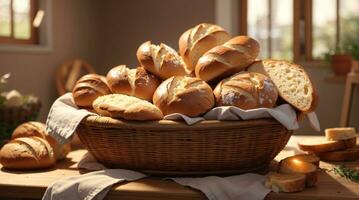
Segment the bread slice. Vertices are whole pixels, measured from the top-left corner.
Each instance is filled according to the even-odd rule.
[[[298,142],[298,145],[301,150],[311,152],[317,153],[320,152],[324,152],[335,151],[350,148],[356,146],[356,138],[352,138],[344,140],[331,141],[327,141],[325,137],[321,137],[319,138],[314,138],[305,140]]]
[[[351,127],[341,127],[339,128],[331,128],[325,129],[325,133],[326,139],[331,141],[340,140],[344,140],[352,138],[356,138],[357,136],[355,128]]]
[[[267,176],[267,178],[265,182],[265,187],[266,187],[270,189],[274,192],[296,192],[303,191],[305,187],[305,175],[301,174],[286,174],[276,173],[272,173]]]
[[[357,147],[349,148],[344,150],[328,152],[322,152],[317,154],[320,158],[321,160],[326,161],[334,162],[347,161],[352,161],[358,159],[359,159],[359,146],[355,146]]]
[[[293,106],[304,113],[308,113],[315,110],[318,100],[317,93],[316,95],[315,89],[308,75],[302,67],[298,65],[286,61],[280,60],[270,60],[257,61],[249,66],[248,71],[257,72],[266,75],[271,78],[277,88],[279,92],[280,97]]]
[[[279,166],[279,171],[280,173],[291,174],[304,174],[306,178],[306,186],[308,187],[312,187],[316,185],[318,177],[318,167],[315,165],[311,163],[303,161],[298,159],[294,159],[290,157],[287,158],[282,160],[281,159]]]
[[[312,153],[308,154],[299,154],[292,156],[286,158],[286,159],[291,160],[301,160],[299,161],[307,162],[313,164],[318,167],[319,167],[320,158],[314,154]]]

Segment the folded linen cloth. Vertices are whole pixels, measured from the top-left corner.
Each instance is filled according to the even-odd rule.
[[[104,198],[113,185],[120,182],[137,180],[146,177],[146,175],[134,171],[119,169],[107,169],[101,164],[96,161],[93,156],[87,153],[76,166],[80,169],[99,170],[97,171],[74,177],[66,178],[58,181],[48,187],[43,197],[43,200],[58,200],[62,199],[73,200],[78,200],[82,199],[89,200],[100,200]],[[271,191],[264,187],[265,176],[249,173],[246,174],[226,177],[211,176],[200,178],[166,178],[166,180],[172,180],[184,186],[188,186],[202,192],[210,200],[262,200]]]
[[[216,107],[209,111],[202,117],[189,117],[182,114],[176,113],[165,116],[164,119],[173,120],[184,120],[189,126],[204,120],[212,120],[216,119],[221,120],[243,120],[274,117],[274,118],[288,129],[291,130],[295,130],[299,128],[295,111],[288,103],[271,109],[267,108],[263,108],[248,110],[243,110],[239,108],[231,106]],[[47,132],[52,136],[60,143],[62,144],[70,142],[75,131],[80,122],[86,117],[92,115],[96,115],[98,114],[83,109],[79,109],[75,104],[71,93],[67,93],[56,100],[53,104],[51,108],[46,122]],[[314,128],[318,131],[320,130],[319,123],[316,117],[315,113],[311,113],[308,118]]]

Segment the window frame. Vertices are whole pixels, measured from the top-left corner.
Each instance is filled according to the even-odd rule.
[[[35,17],[36,13],[38,9],[38,5],[37,0],[30,0],[30,12],[29,10],[30,16],[30,38],[28,39],[19,39],[14,37],[14,22],[13,15],[14,17],[13,10],[13,0],[10,0],[10,18],[11,28],[11,32],[10,36],[0,36],[0,45],[15,45],[22,44],[20,45],[33,44],[38,44],[39,39],[38,36],[38,28],[34,27],[32,23]]]

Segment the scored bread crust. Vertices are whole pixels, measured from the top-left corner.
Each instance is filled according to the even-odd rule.
[[[124,94],[137,97],[148,101],[152,101],[153,94],[156,89],[160,83],[160,80],[152,74],[148,73],[143,67],[139,67],[135,69],[130,69],[125,65],[119,65],[119,66],[112,68],[108,73],[106,78],[109,86],[112,92],[115,93]]]
[[[278,95],[277,90],[272,82],[269,78],[264,75],[257,73],[252,72],[250,73],[239,73],[221,81],[214,90],[215,97],[217,106],[234,106],[238,107],[242,109],[252,109],[264,107],[266,108],[270,108],[274,106],[276,102]]]
[[[163,118],[162,112],[155,106],[151,103],[147,101],[134,97],[121,94],[112,94],[99,97],[93,102],[93,107],[96,112],[101,115],[110,117],[114,118],[130,120],[159,120]]]
[[[268,59],[266,60],[258,60],[253,63],[249,66],[247,70],[253,72],[261,73],[267,76],[272,79],[278,90],[280,97],[293,106],[299,110],[304,113],[308,113],[314,111],[317,106],[319,99],[315,88],[309,76],[301,66],[296,64],[291,63],[287,61],[281,60]],[[301,74],[301,79],[305,79],[303,81],[309,84],[305,86],[308,88],[302,87],[297,83],[293,84],[291,88],[284,87],[284,88],[280,86],[293,80],[293,77],[291,77],[286,74],[281,76],[280,80],[276,80],[275,75],[271,75],[270,70],[273,69],[273,70],[278,69],[278,66],[285,66],[286,70],[288,70],[288,74],[291,69]],[[290,98],[293,98],[299,94],[298,89],[300,89],[304,91],[308,91],[307,97],[311,100],[304,107],[300,106],[298,102],[304,102],[302,101],[295,102]]]
[[[298,146],[301,150],[311,152],[317,153],[320,152],[324,152],[335,151],[350,148],[356,146],[357,140],[357,138],[352,138],[344,140],[331,141],[327,141],[323,136],[323,138],[314,140],[313,139],[309,140],[305,140],[298,142]]]
[[[255,61],[256,57],[258,56],[260,47],[258,42],[252,38],[245,36],[238,36],[233,38],[221,45],[215,47],[206,52],[198,61],[195,70],[196,77],[197,77],[207,82],[215,82],[225,77],[244,70],[248,66]]]
[[[275,173],[273,172],[268,175],[266,180],[265,182],[265,186],[275,192],[296,192],[303,191],[305,188],[305,184],[306,176],[302,174],[291,174]]]
[[[280,161],[279,166],[279,170],[277,170],[281,173],[290,174],[304,174],[306,177],[306,186],[308,187],[312,187],[316,185],[317,184],[318,176],[318,167],[312,163],[289,157]]]
[[[159,45],[152,44],[151,41],[148,41],[139,46],[136,54],[139,62],[144,68],[158,77],[162,79],[166,79],[172,76],[178,75],[181,76],[188,75],[189,73],[186,68],[186,66],[184,62],[177,52],[170,47],[162,43]]]
[[[325,129],[325,135],[327,140],[343,140],[357,137],[356,131],[355,128],[351,127],[340,127],[336,128],[329,128]]]
[[[214,97],[213,92],[210,86],[205,82],[197,78],[180,76],[176,76],[170,78],[165,81],[159,86],[155,92],[153,99],[154,104],[166,115],[174,113],[180,113],[192,117],[196,117],[201,115],[210,110],[214,105]]]
[[[37,137],[21,137],[10,141],[8,144],[4,145],[0,152],[0,161],[2,165],[6,168],[11,169],[23,170],[36,169],[41,169],[50,167],[54,165],[56,161],[54,155],[53,149],[47,141],[41,138]]]
[[[194,70],[199,59],[203,54],[212,48],[216,46],[220,45],[224,43],[230,39],[230,35],[221,27],[217,25],[205,23],[201,23],[201,24],[189,29],[183,33],[180,37],[178,44],[179,44],[179,52],[183,59],[186,64],[188,71],[194,71]]]
[[[106,78],[102,76],[95,74],[89,74],[82,77],[76,82],[75,86],[72,91],[73,97],[75,104],[81,108],[90,108],[92,107],[92,103],[97,97],[109,94],[111,93],[110,87],[109,89]]]
[[[317,153],[321,160],[326,161],[332,162],[351,161],[358,159],[359,159],[359,146],[354,146],[356,147],[346,149],[344,150],[335,151],[327,152],[323,152]]]

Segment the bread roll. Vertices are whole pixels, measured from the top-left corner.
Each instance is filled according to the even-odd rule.
[[[206,52],[212,48],[216,46],[220,45],[224,43],[230,39],[230,35],[221,27],[216,25],[206,23],[202,23],[188,30],[182,34],[179,40],[179,51],[183,59],[187,66],[190,71],[194,71],[194,70],[199,58]]]
[[[214,98],[212,90],[210,86],[205,82],[197,78],[191,77],[180,76],[176,76],[168,79],[161,84],[157,89],[154,94],[153,101],[156,106],[162,111],[164,115],[175,113],[180,113],[192,117],[196,117],[201,115],[210,110],[214,105]]]
[[[12,135],[12,139],[14,139],[22,137],[29,137],[34,136],[39,137],[46,140],[51,146],[53,149],[56,160],[60,160],[65,158],[67,154],[71,151],[71,146],[68,142],[68,144],[60,144],[51,136],[46,132],[46,128],[44,123],[32,121],[31,122],[27,122],[20,125],[14,130]]]
[[[339,128],[331,128],[325,129],[325,131],[326,139],[331,141],[332,140],[344,140],[352,138],[356,138],[357,136],[355,128],[351,127],[341,127]]]
[[[265,186],[270,189],[274,192],[296,192],[303,191],[305,188],[305,184],[306,176],[303,174],[290,174],[274,173],[270,173],[267,177],[267,178],[265,182]]]
[[[311,139],[303,140],[299,142],[298,141],[298,146],[301,150],[311,152],[317,153],[320,152],[324,152],[335,151],[350,148],[355,147],[357,142],[355,138],[346,139],[346,140],[329,141],[322,137],[323,138]]]
[[[307,162],[297,159],[291,159],[290,157],[280,161],[279,167],[279,171],[280,173],[291,174],[304,174],[306,177],[306,186],[308,187],[312,187],[316,185],[318,178],[318,167],[315,165],[311,163]]]
[[[186,68],[186,66],[182,59],[175,50],[168,46],[162,43],[159,45],[152,44],[150,40],[141,45],[137,51],[137,56],[138,60],[143,67],[150,72],[162,79],[166,79],[172,76],[179,76],[186,75],[190,73]]]
[[[8,144],[4,145],[0,152],[0,161],[2,165],[6,168],[11,169],[23,170],[36,169],[41,169],[50,167],[55,164],[55,159],[52,147],[50,145],[47,141],[41,138],[37,137],[20,137],[22,138],[17,138],[9,142]]]
[[[267,77],[261,74],[257,73],[239,73],[221,81],[216,87],[214,91],[217,106],[234,106],[238,107],[242,109],[252,109],[264,107],[266,108],[270,108],[274,106],[278,97],[278,93],[272,81]]]
[[[260,47],[257,41],[247,36],[237,36],[228,41],[222,45],[214,47],[208,51],[199,59],[195,69],[195,73],[197,77],[205,81],[210,82],[214,82],[219,80],[222,78],[243,70],[252,63],[253,63],[258,55]]]
[[[113,93],[125,94],[130,96],[134,96],[138,98],[143,99],[148,101],[152,101],[153,94],[156,89],[161,82],[153,75],[147,72],[143,67],[139,67],[135,69],[130,69],[125,66],[127,65],[120,65],[110,70],[107,75],[107,81],[110,88]]]
[[[355,147],[337,151],[324,152],[320,152],[316,154],[324,161],[335,162],[352,161],[358,159],[359,159],[359,146],[355,146]]]
[[[308,154],[296,154],[298,155],[291,156],[285,159],[292,160],[299,160],[305,162],[311,163],[318,167],[319,167],[320,158],[314,154],[312,153]]]
[[[92,108],[92,104],[95,99],[100,96],[106,95],[111,93],[111,91],[107,84],[106,78],[102,76],[95,74],[89,74],[80,78],[77,82],[72,92],[73,94],[74,101],[76,105],[82,108]]]
[[[309,77],[305,71],[301,66],[286,61],[278,60],[266,60],[262,61],[257,61],[251,65],[247,70],[253,72],[261,73],[269,77],[274,83],[278,90],[280,96],[287,102],[295,107],[302,112],[307,113],[314,111],[318,102],[318,97],[315,91],[315,89]]]
[[[93,107],[98,114],[105,116],[122,119],[133,120],[159,120],[163,118],[162,112],[155,106],[149,102],[138,98],[121,94],[113,94],[109,95],[102,96],[96,99],[93,103]]]

